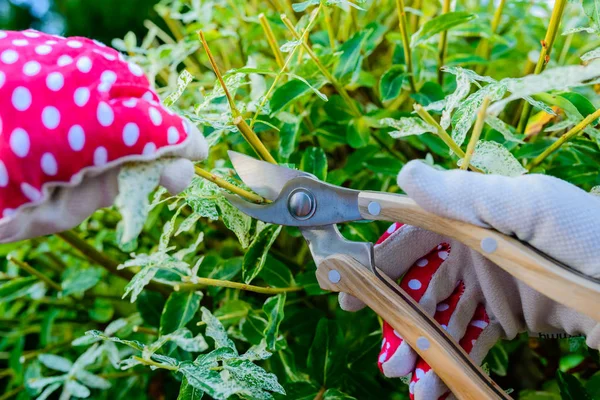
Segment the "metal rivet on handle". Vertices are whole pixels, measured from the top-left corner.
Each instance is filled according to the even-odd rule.
[[[487,253],[492,253],[496,251],[497,249],[498,244],[496,240],[495,239],[491,237],[487,237],[487,238],[482,239],[480,245],[482,250]]]
[[[428,339],[424,337],[419,337],[416,341],[416,343],[417,347],[421,350],[428,350],[430,347],[430,343]]]
[[[370,202],[368,205],[368,212],[372,215],[377,216],[379,215],[381,211],[381,207],[379,203],[377,202]]]
[[[328,277],[330,281],[331,282],[335,284],[339,283],[341,279],[341,275],[340,274],[337,270],[330,270],[328,273]]]

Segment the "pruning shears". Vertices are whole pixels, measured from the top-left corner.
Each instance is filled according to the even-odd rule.
[[[373,243],[347,241],[340,233],[336,224],[361,220],[381,220],[406,223],[455,239],[477,251],[512,275],[548,297],[600,321],[600,308],[589,306],[600,302],[600,282],[590,279],[518,240],[493,230],[438,216],[424,210],[407,196],[402,195],[349,189],[325,183],[308,173],[279,166],[231,151],[229,156],[238,175],[253,191],[271,201],[267,204],[253,204],[233,194],[226,195],[233,205],[249,216],[268,223],[298,227],[308,244],[317,267],[316,275],[321,287],[326,290],[348,293],[358,298],[388,322],[432,368],[459,399],[511,399],[508,395],[472,362],[464,350],[414,300],[389,278],[379,271],[373,263]]]

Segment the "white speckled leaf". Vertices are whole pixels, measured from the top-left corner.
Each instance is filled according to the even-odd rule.
[[[593,59],[600,58],[600,48],[598,48],[587,52],[581,56],[581,60],[584,61],[588,61]]]
[[[142,230],[150,209],[149,204],[149,194],[158,186],[160,179],[160,175],[164,165],[161,161],[149,163],[133,163],[122,166],[118,176],[118,181],[119,193],[114,203],[122,216],[121,222],[123,231],[120,241],[122,245],[136,239]]]
[[[386,118],[379,121],[382,126],[391,127],[397,129],[388,133],[393,138],[399,138],[414,135],[420,135],[427,132],[434,133],[436,132],[436,128],[428,124],[420,118],[416,117],[405,117],[397,120],[390,118]]]
[[[456,90],[450,95],[446,97],[444,110],[443,110],[440,124],[445,130],[451,125],[451,115],[455,108],[459,106],[460,102],[466,97],[467,97],[470,91],[472,78],[469,74],[474,72],[460,68],[448,68],[444,71],[456,73]]]
[[[506,86],[499,82],[488,85],[476,92],[472,94],[465,100],[461,102],[461,103],[452,117],[452,126],[453,124],[452,138],[459,147],[463,144],[467,134],[475,120],[484,98],[489,97],[491,101],[496,101],[501,99],[504,95],[506,91]]]
[[[163,101],[166,106],[172,106],[181,96],[189,84],[193,79],[193,75],[188,72],[187,70],[183,70],[179,76],[177,80],[177,90],[170,95]]]
[[[525,174],[527,171],[511,153],[503,146],[496,142],[486,141],[482,140],[477,143],[471,162],[471,164],[482,170],[486,173],[508,176],[517,176]],[[462,160],[460,160],[458,165],[462,165]]]
[[[509,125],[495,116],[487,115],[485,122],[491,127],[503,135],[504,139],[508,141],[522,144],[526,142],[521,139],[516,136],[518,135],[514,129],[514,128]]]
[[[600,77],[600,60],[594,60],[586,66],[568,66],[549,69],[537,75],[531,75],[521,78],[507,78],[500,81],[500,83],[504,84],[511,95],[501,101],[491,105],[489,109],[490,114],[496,115],[503,110],[508,103],[514,100],[553,90],[566,90],[572,87],[583,85]]]

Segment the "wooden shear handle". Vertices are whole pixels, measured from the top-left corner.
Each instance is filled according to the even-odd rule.
[[[600,322],[600,282],[560,264],[518,240],[493,230],[438,216],[423,209],[407,196],[372,192],[361,192],[359,196],[359,206],[361,214],[365,219],[400,222],[419,227],[457,240],[483,255],[510,274],[546,296]]]
[[[435,372],[446,384],[457,398],[473,400],[496,399],[511,399],[508,395],[499,387],[477,366],[471,360],[463,349],[430,316],[426,314],[416,302],[388,277],[378,271],[372,272],[351,257],[339,254],[327,258],[318,266],[316,274],[320,285],[324,290],[349,293],[362,301],[392,326],[415,351],[432,367]]]

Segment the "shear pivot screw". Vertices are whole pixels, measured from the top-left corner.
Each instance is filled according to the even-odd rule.
[[[298,189],[291,193],[289,197],[288,204],[288,208],[293,217],[297,219],[302,220],[310,218],[314,212],[316,207],[314,196],[308,191],[304,189]]]

